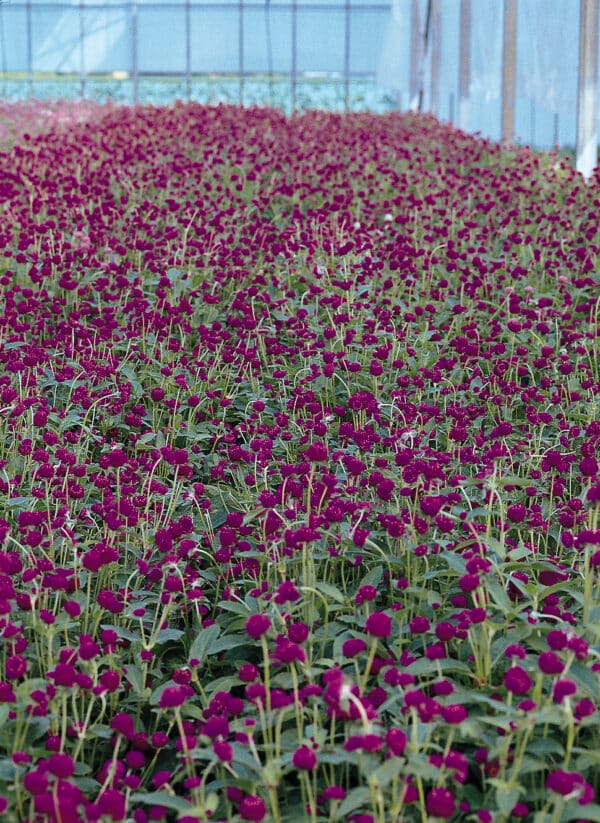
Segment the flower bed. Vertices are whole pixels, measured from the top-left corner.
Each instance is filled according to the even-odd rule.
[[[598,323],[598,177],[586,184],[565,161],[523,150],[506,151],[426,118],[309,112],[287,118],[273,109],[180,106],[98,110],[90,121],[19,138],[0,158],[2,191],[0,539],[0,808],[6,821],[352,821],[358,823],[441,820],[597,821],[600,681]]]

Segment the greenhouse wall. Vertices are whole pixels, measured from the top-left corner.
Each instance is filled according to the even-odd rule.
[[[145,99],[143,77],[181,78],[180,96],[194,97],[194,79],[203,75],[238,77],[237,94],[243,103],[245,81],[260,77],[265,84],[285,78],[290,107],[311,105],[310,96],[299,99],[299,84],[305,80],[340,83],[346,89],[341,98],[348,108],[352,83],[367,83],[379,92],[371,106],[367,96],[353,108],[414,108],[414,90],[411,86],[411,56],[414,52],[415,12],[422,40],[431,6],[426,0],[289,0],[126,0],[52,2],[48,0],[5,0],[0,5],[0,56],[5,95],[42,95],[49,76],[74,78],[67,95],[95,95],[100,87],[90,81],[102,75],[115,84],[124,83],[131,101]],[[576,145],[580,0],[517,0],[516,80],[514,138],[540,147]],[[460,124],[495,139],[502,137],[503,1],[476,0],[470,4],[468,123]],[[437,40],[430,38],[421,66],[421,109],[432,111],[442,119],[459,123],[460,0],[438,0]]]

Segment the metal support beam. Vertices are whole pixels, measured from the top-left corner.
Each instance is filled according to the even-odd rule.
[[[349,109],[350,66],[350,0],[346,0],[345,5],[345,19],[344,42],[344,73],[343,77],[344,81],[344,109],[347,113]]]
[[[514,138],[516,87],[517,28],[517,0],[504,0],[503,41],[502,82],[502,142],[511,143]]]
[[[33,96],[33,62],[32,39],[32,5],[31,0],[27,0],[26,5],[26,33],[27,55],[28,94],[30,98]]]
[[[460,52],[459,77],[458,125],[460,129],[468,130],[469,118],[470,74],[471,38],[471,0],[461,0],[460,9],[460,24],[459,47]]]
[[[192,96],[191,83],[191,0],[186,0],[185,5],[185,45],[186,53],[185,57],[186,89],[186,93],[187,101],[189,102]]]
[[[590,176],[597,164],[598,150],[598,138],[596,118],[597,106],[598,44],[599,22],[599,0],[580,0],[580,26],[577,125],[576,169],[586,177]]]
[[[420,68],[422,57],[422,39],[420,13],[420,4],[419,0],[412,0],[411,9],[411,38],[410,69],[410,90],[409,111],[418,111],[419,95]]]
[[[82,99],[85,98],[86,75],[85,68],[85,34],[84,11],[84,0],[80,0],[79,5],[79,46],[80,68],[80,95]]]
[[[136,105],[139,100],[139,77],[138,54],[138,15],[137,0],[132,0],[130,8],[131,20],[131,40],[132,62],[133,92],[133,101]]]
[[[291,82],[292,104],[292,110],[296,110],[297,88],[297,0],[292,0],[291,9]]]
[[[431,0],[430,42],[431,46],[431,99],[430,110],[438,119],[440,115],[440,86],[441,64],[442,36],[442,28],[441,7],[440,0]]]
[[[244,0],[239,0],[238,9],[238,62],[239,84],[239,104],[243,106],[244,96]]]

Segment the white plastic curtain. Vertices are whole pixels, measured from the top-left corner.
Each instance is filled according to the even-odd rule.
[[[517,92],[515,119],[515,138],[543,147],[551,147],[557,140],[562,145],[575,145],[579,40],[579,0],[518,0],[517,35]],[[470,84],[469,93],[469,129],[498,140],[501,135],[503,19],[504,0],[471,0]],[[393,0],[381,48],[377,77],[378,84],[395,91],[406,109],[409,102],[412,0]],[[459,56],[460,0],[439,0],[441,15],[441,68],[439,82],[439,116],[444,120],[457,120]],[[423,105],[426,110],[430,108],[430,54],[426,56]],[[418,0],[422,30],[427,14],[427,0]]]

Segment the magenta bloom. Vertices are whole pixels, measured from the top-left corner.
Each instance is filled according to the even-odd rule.
[[[292,762],[295,768],[299,770],[313,771],[317,765],[317,756],[313,749],[306,745],[303,745],[294,751]]]
[[[455,797],[449,789],[438,787],[432,789],[427,793],[426,800],[426,805],[427,813],[432,816],[444,819],[450,819],[453,815],[455,811],[456,803]]]
[[[258,823],[264,819],[267,813],[266,804],[260,796],[254,795],[247,795],[242,800],[240,804],[240,815],[242,820],[251,821]]]
[[[522,504],[516,503],[511,505],[507,509],[507,513],[508,519],[512,522],[516,524],[521,523],[525,519],[527,512],[526,507]]]
[[[569,772],[562,770],[555,770],[548,775],[546,782],[546,788],[564,797],[571,795],[576,796],[579,804],[584,805],[591,803],[594,799],[594,791],[592,786],[588,784],[580,773],[576,772]]]
[[[48,770],[57,777],[62,778],[69,778],[74,772],[75,768],[75,764],[72,757],[65,753],[55,753],[48,758],[47,765]]]
[[[407,734],[402,729],[396,728],[390,728],[386,734],[385,741],[390,753],[396,756],[401,756],[405,751],[408,740]]]
[[[367,645],[363,639],[359,638],[350,638],[342,643],[342,652],[345,657],[351,658],[356,656],[366,649]]]
[[[228,763],[232,761],[234,753],[233,746],[229,742],[221,740],[216,740],[213,744],[213,750],[218,759],[222,762]]]
[[[532,686],[532,681],[527,671],[520,666],[513,666],[504,674],[504,684],[508,691],[516,695],[520,695],[524,694],[530,690]]]
[[[159,706],[164,709],[167,708],[175,708],[184,704],[188,698],[194,694],[194,689],[190,686],[184,684],[182,685],[167,686],[162,693],[159,700]]]
[[[254,639],[258,639],[268,632],[272,624],[271,618],[267,615],[263,614],[256,614],[249,617],[246,622],[246,631],[249,636]]]
[[[571,696],[577,692],[577,686],[575,682],[569,679],[560,679],[555,682],[553,689],[553,698],[556,703],[562,703],[565,697]]]
[[[365,623],[365,629],[370,635],[381,638],[385,638],[390,636],[392,632],[392,619],[384,612],[373,612],[367,619]]]
[[[545,674],[560,674],[564,669],[564,664],[560,658],[553,652],[549,651],[540,653],[538,660],[538,665],[541,671]]]
[[[303,457],[310,462],[323,462],[327,460],[329,452],[327,445],[321,441],[316,441],[303,451]]]
[[[452,704],[442,708],[442,716],[445,721],[450,724],[459,724],[468,718],[468,710],[461,704]]]

